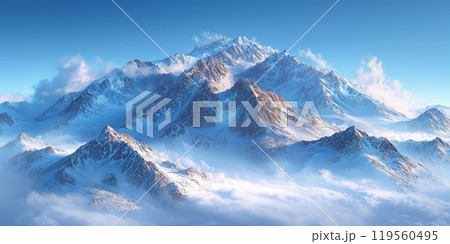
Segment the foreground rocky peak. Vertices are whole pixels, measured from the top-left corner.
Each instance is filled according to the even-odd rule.
[[[58,188],[60,184],[97,187],[101,186],[103,189],[116,190],[122,186],[130,184],[140,187],[145,190],[150,189],[154,184],[155,186],[151,193],[162,196],[168,200],[181,200],[192,192],[208,185],[208,179],[205,174],[197,170],[190,168],[186,169],[177,164],[164,160],[145,144],[137,141],[127,134],[120,133],[116,131],[111,127],[107,125],[102,131],[99,136],[95,139],[82,146],[72,154],[60,160],[49,167],[42,170],[45,181],[44,185]]]

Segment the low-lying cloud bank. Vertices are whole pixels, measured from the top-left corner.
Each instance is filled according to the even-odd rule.
[[[334,225],[329,218],[309,199],[290,182],[281,175],[266,175],[261,179],[247,179],[233,178],[220,173],[209,175],[213,180],[212,188],[195,192],[191,198],[183,202],[170,206],[150,197],[139,203],[137,209],[132,211],[118,223],[122,225]],[[389,189],[373,188],[373,182],[344,180],[338,179],[330,171],[322,170],[319,174],[306,176],[306,178],[315,177],[322,182],[321,186],[303,186],[302,190],[312,199],[339,225],[450,225],[450,199],[437,198],[421,193],[406,193]],[[5,225],[113,225],[125,210],[107,209],[94,203],[90,195],[82,193],[57,194],[53,193],[40,193],[30,190],[27,185],[16,185],[19,189],[0,193],[9,195],[7,202],[2,202],[0,211],[2,217],[0,224]]]

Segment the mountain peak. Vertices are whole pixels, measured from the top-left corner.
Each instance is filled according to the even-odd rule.
[[[282,51],[278,53],[274,53],[271,57],[269,57],[271,63],[277,62],[279,60],[280,63],[277,64],[277,66],[281,66],[281,65],[285,66],[286,64],[297,65],[302,63],[294,56],[292,55],[287,51],[285,50]],[[287,68],[289,68],[288,66]]]
[[[23,132],[22,132],[16,137],[15,141],[27,141],[36,140],[32,138],[27,135]]]
[[[235,90],[236,94],[239,94],[240,96],[247,97],[253,97],[254,95],[252,88],[252,86],[255,86],[256,89],[257,85],[253,82],[245,78],[240,78],[234,85],[232,89]]]
[[[428,109],[423,113],[419,116],[422,117],[423,115],[423,117],[427,116],[425,117],[432,117],[443,118],[447,116],[438,109],[433,107]]]
[[[450,147],[450,145],[443,140],[439,137],[437,137],[431,141],[434,145],[439,146]]]
[[[128,65],[132,65],[139,68],[144,67],[150,66],[154,66],[155,65],[151,62],[145,62],[139,59],[135,59],[135,60],[130,61],[126,64]]]
[[[155,186],[152,193],[160,196],[168,197],[168,200],[179,200],[189,195],[189,191],[202,187],[204,182],[206,184],[207,176],[199,171],[189,169],[185,169],[178,165],[164,160],[143,143],[137,141],[127,134],[122,134],[117,132],[110,126],[106,126],[102,131],[99,138],[93,140],[82,146],[74,153],[58,161],[47,173],[56,176],[56,182],[64,184],[73,184],[103,186],[116,186],[118,182],[125,181],[139,187],[143,187],[146,190]],[[96,169],[89,173],[91,177],[86,177],[86,164],[90,164],[90,169]],[[115,136],[117,140],[111,141],[106,141],[102,138],[110,139]]]
[[[427,107],[430,108],[435,108],[442,112],[443,113],[448,117],[450,118],[450,107],[449,107],[442,105],[435,105],[431,107]]]
[[[6,157],[11,156],[13,156],[21,152],[39,150],[47,147],[49,146],[45,144],[40,141],[29,136],[22,132],[13,140],[8,143],[2,147],[0,147],[0,154],[6,155]]]
[[[255,42],[251,41],[244,36],[242,35],[240,36],[239,36],[232,40],[231,42],[238,45],[248,45],[255,44]]]
[[[185,73],[185,76],[191,77],[191,79],[200,82],[206,81],[209,88],[212,93],[218,93],[229,89],[232,85],[230,81],[230,72],[225,65],[220,62],[217,58],[209,56],[206,60],[202,57],[197,62],[192,68]]]
[[[116,131],[109,125],[107,125],[102,131],[101,133],[103,134],[106,133],[110,134],[111,133],[116,133]]]
[[[10,103],[12,102],[6,101],[2,103],[0,103],[1,108],[2,107],[7,108],[14,108],[14,106]]]
[[[16,139],[12,141],[16,143],[16,145],[22,145],[29,149],[41,149],[46,147],[48,146],[38,140],[33,138],[22,132],[16,137]]]
[[[211,42],[201,45],[197,46],[188,54],[195,55],[202,55],[206,53],[209,53],[209,55],[214,55],[212,54],[216,53],[222,49],[223,49],[230,45],[229,44],[231,40],[232,39],[225,37],[223,37]]]
[[[426,120],[441,123],[448,123],[449,121],[448,117],[442,112],[439,109],[435,108],[430,108],[421,114],[417,119],[422,120]]]
[[[435,141],[443,144],[444,142],[441,138],[437,137],[432,141]]]
[[[449,132],[450,130],[450,119],[442,112],[439,109],[435,108],[430,108],[416,118],[409,121],[408,122],[408,123],[413,125],[415,127],[414,128],[423,130],[426,129],[430,132]]]
[[[334,147],[337,151],[344,152],[353,152],[359,150],[364,147],[364,143],[365,139],[369,138],[368,134],[360,130],[354,126],[350,126],[345,130],[334,134],[328,137],[325,137],[318,140],[321,144]]]
[[[98,139],[107,139],[109,141],[117,141],[120,137],[121,134],[114,130],[111,126],[107,125],[102,131],[99,136]]]
[[[406,121],[402,121],[394,124],[394,128],[401,130],[410,130],[419,131],[436,135],[444,135],[450,132],[450,120],[445,113],[436,108],[429,108],[424,112],[417,117],[413,119]]]
[[[352,127],[348,127],[343,133],[343,135],[350,135],[355,137],[356,138],[368,137],[368,134],[360,130],[354,126],[350,126]]]
[[[381,158],[385,159],[390,158],[403,158],[405,161],[406,159],[398,150],[388,139],[381,137],[377,138],[377,137],[370,136],[365,132],[360,130],[354,126],[352,126],[343,131],[336,133],[329,137],[325,137],[318,140],[321,145],[333,148],[341,154],[350,154],[358,152],[368,152],[372,153],[375,152],[379,153]]]
[[[135,151],[143,155],[150,153],[148,152],[153,153],[151,148],[146,145],[145,143],[141,143],[137,141],[132,137],[128,134],[124,133],[120,133],[113,129],[111,126],[107,125],[102,131],[98,137],[92,141],[90,141],[97,145],[99,143],[102,145],[108,145],[110,146],[114,144],[122,144],[128,146],[134,150]]]

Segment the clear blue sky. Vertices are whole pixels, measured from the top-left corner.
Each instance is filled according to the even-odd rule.
[[[400,80],[405,88],[419,95],[421,99],[450,106],[450,79],[448,74],[450,69],[450,1],[376,0],[342,0],[290,53],[298,56],[299,50],[310,48],[312,52],[321,54],[336,71],[351,79],[361,64],[361,60],[370,56],[377,56],[382,62],[389,78]],[[154,60],[163,58],[164,54],[133,25],[110,0],[101,0],[27,1],[2,1],[0,20],[0,95],[7,93],[31,94],[33,85],[40,80],[53,77],[62,58],[79,54],[87,61],[94,63],[97,55],[105,61],[122,65],[133,59]],[[287,49],[335,0],[281,1],[182,1],[116,0],[118,4],[134,18],[136,22],[170,54],[188,51],[197,44],[192,38],[204,31],[222,34],[231,37],[244,35],[279,50]]]

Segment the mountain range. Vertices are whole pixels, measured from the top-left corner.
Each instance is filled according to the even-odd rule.
[[[252,159],[258,161],[264,156],[248,142],[255,141],[274,158],[288,162],[287,168],[297,171],[307,168],[318,170],[325,168],[345,177],[368,178],[391,183],[403,190],[413,191],[436,176],[431,167],[448,167],[449,159],[450,120],[441,108],[430,108],[416,118],[409,118],[393,108],[367,95],[364,90],[333,70],[321,69],[303,63],[285,50],[280,52],[239,35],[236,39],[223,38],[195,48],[189,53],[173,55],[163,60],[151,61],[133,60],[94,81],[83,90],[66,94],[49,107],[43,108],[35,117],[30,111],[39,107],[32,102],[13,103],[7,102],[0,104],[0,136],[10,141],[0,148],[1,162],[33,176],[38,190],[60,192],[82,189],[89,191],[95,201],[99,196],[120,199],[121,209],[133,208],[129,189],[138,189],[143,192],[153,186],[151,194],[164,202],[173,204],[189,197],[196,191],[208,189],[212,184],[207,172],[181,166],[179,162],[169,162],[146,144],[172,146],[174,142],[191,144],[201,140],[202,150],[215,149],[225,158],[237,153],[221,150],[228,145],[234,145],[249,153]],[[126,128],[126,103],[144,91],[152,92],[146,98],[155,95],[171,99],[170,103],[154,116],[154,124],[161,124],[169,107],[172,122],[149,138]],[[209,123],[203,119],[201,129],[193,126],[193,101],[221,101],[223,105],[223,119],[217,123]],[[51,138],[68,134],[72,140],[85,142],[75,150],[68,153],[59,145],[49,145],[34,138]],[[376,135],[380,131],[408,134],[419,132],[436,139],[429,141],[400,141]],[[246,102],[253,108],[263,101],[263,106],[256,112],[262,121],[252,120]],[[214,116],[218,111],[211,108],[201,110],[201,116]],[[230,127],[229,120],[235,118],[236,124]],[[315,109],[305,106],[312,103]]]

